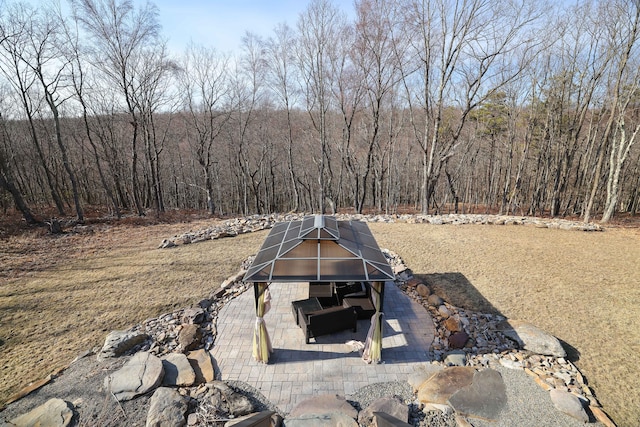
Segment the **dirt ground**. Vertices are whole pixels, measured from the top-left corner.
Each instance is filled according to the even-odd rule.
[[[619,426],[640,425],[640,391],[634,382],[638,375],[637,356],[640,351],[640,230],[636,228],[609,228],[600,234],[516,226],[449,226],[395,223],[369,225],[381,246],[397,252],[411,269],[434,287],[438,293],[452,304],[477,310],[498,312],[510,318],[528,321],[554,334],[564,341],[606,410]],[[267,232],[262,232],[168,249],[156,249],[163,238],[202,228],[213,221],[200,220],[188,223],[143,225],[127,224],[96,224],[62,236],[49,236],[38,230],[0,238],[0,403],[30,382],[44,377],[82,352],[101,345],[108,331],[127,327],[176,308],[185,307],[207,297],[227,277],[238,270],[241,261],[258,250]]]

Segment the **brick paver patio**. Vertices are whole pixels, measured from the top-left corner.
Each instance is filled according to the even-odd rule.
[[[428,351],[434,337],[434,327],[432,319],[427,310],[409,298],[393,282],[388,282],[385,287],[382,364],[368,365],[362,360],[358,351],[345,343],[351,340],[364,342],[370,325],[368,320],[358,320],[358,332],[346,331],[313,339],[307,345],[302,331],[296,324],[291,309],[291,301],[308,298],[308,283],[275,283],[269,286],[272,298],[271,309],[264,317],[274,350],[268,364],[258,363],[252,358],[252,340],[255,321],[254,292],[251,288],[227,304],[218,315],[216,340],[212,352],[217,364],[217,376],[223,380],[236,380],[246,382],[257,389],[285,415],[298,403],[314,395],[330,393],[348,397],[361,387],[376,383],[394,381],[406,381],[410,372],[418,365],[428,361]]]

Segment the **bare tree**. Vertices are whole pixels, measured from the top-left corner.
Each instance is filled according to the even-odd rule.
[[[148,185],[151,191],[157,215],[165,211],[160,160],[161,155],[165,148],[172,122],[172,114],[179,103],[173,89],[173,76],[177,74],[179,69],[178,65],[168,57],[165,43],[161,43],[146,50],[142,55],[138,89],[135,93],[136,103],[139,107],[140,113],[141,134],[145,145],[145,156],[148,168],[150,181]],[[164,127],[160,127],[157,118],[159,112],[164,112],[166,118]]]
[[[300,39],[297,52],[297,57],[303,83],[307,111],[319,140],[319,155],[314,156],[318,171],[317,179],[318,185],[318,194],[317,207],[320,213],[325,213],[325,201],[329,198],[329,204],[335,207],[335,203],[330,196],[330,179],[331,170],[330,161],[329,112],[331,105],[331,86],[330,58],[336,55],[335,48],[340,45],[337,38],[342,34],[342,30],[346,23],[344,16],[329,0],[313,0],[305,11],[299,16],[298,29]]]
[[[600,184],[600,178],[607,148],[613,133],[615,132],[616,120],[620,118],[620,107],[625,104],[621,99],[624,95],[623,90],[629,62],[632,57],[638,37],[640,9],[635,1],[620,0],[602,5],[599,11],[599,18],[606,28],[607,39],[610,44],[607,49],[615,56],[612,61],[608,83],[610,94],[607,110],[608,117],[605,129],[602,134],[598,158],[595,168],[593,181],[589,198],[584,211],[583,220],[588,223],[591,218],[591,212]]]
[[[637,107],[640,73],[640,57],[637,46],[640,35],[640,6],[638,2],[621,0],[610,5],[613,11],[612,18],[613,39],[619,38],[621,55],[616,61],[617,65],[617,71],[614,78],[614,103],[611,107],[611,118],[607,129],[612,132],[611,141],[604,140],[610,144],[609,167],[606,200],[601,222],[606,223],[611,219],[618,204],[619,192],[619,184],[622,168],[628,157],[630,149],[637,141],[640,124],[636,122],[635,127],[631,132],[627,131],[628,114],[630,106]],[[616,122],[614,131],[609,130],[614,120]]]
[[[266,62],[271,90],[275,93],[280,105],[285,109],[287,130],[286,134],[287,154],[288,171],[293,193],[292,210],[297,211],[300,205],[300,197],[295,169],[293,150],[294,145],[292,111],[297,102],[297,94],[294,86],[295,80],[295,73],[293,48],[297,41],[294,32],[288,25],[283,23],[276,26],[274,30],[274,36],[269,38],[265,43]]]
[[[30,60],[25,58],[25,53],[29,51],[32,35],[36,30],[37,22],[36,11],[27,4],[17,4],[8,7],[0,25],[0,69],[12,86],[19,98],[21,106],[28,122],[30,137],[45,175],[48,188],[59,215],[65,215],[64,204],[56,185],[56,181],[44,149],[40,134],[37,129],[37,117],[40,113],[42,98],[36,89],[38,81],[38,77],[31,66]]]
[[[57,9],[56,14],[62,26],[63,42],[64,49],[62,53],[68,61],[70,66],[69,77],[75,94],[74,98],[80,105],[82,113],[82,119],[84,131],[92,153],[97,171],[103,188],[107,196],[110,201],[117,218],[120,219],[121,215],[119,204],[109,183],[102,165],[101,158],[90,124],[90,112],[88,104],[86,70],[88,67],[83,57],[84,53],[80,40],[78,24],[77,19],[67,20],[63,14],[61,9]]]
[[[69,91],[69,79],[70,63],[61,50],[64,42],[61,32],[61,23],[57,20],[52,10],[42,10],[34,21],[27,23],[30,28],[28,39],[28,49],[21,54],[21,59],[33,72],[40,84],[43,95],[53,120],[56,142],[61,154],[62,163],[71,183],[73,199],[78,221],[84,223],[84,215],[80,199],[78,181],[70,159],[67,147],[63,137],[61,124],[60,110],[65,102],[72,96],[73,92]]]
[[[242,212],[249,212],[249,199],[252,195],[254,208],[259,214],[264,212],[265,204],[260,195],[263,190],[264,178],[263,162],[267,157],[267,153],[270,143],[267,139],[258,137],[253,142],[251,137],[252,127],[259,113],[259,109],[263,107],[266,68],[262,53],[262,40],[255,34],[247,32],[242,40],[242,52],[234,61],[231,79],[232,114],[229,135],[229,141],[235,149],[235,159],[238,166],[238,177],[240,188]]]
[[[102,73],[106,81],[118,88],[130,120],[132,131],[130,139],[131,161],[131,190],[138,215],[144,215],[144,209],[140,197],[138,170],[138,145],[140,134],[140,106],[137,98],[140,81],[144,73],[143,62],[145,50],[159,42],[159,27],[156,7],[149,3],[136,10],[131,0],[72,0],[75,15],[93,41],[94,52],[92,62]]]
[[[388,99],[394,88],[400,80],[400,68],[397,63],[398,58],[403,56],[401,50],[406,43],[397,27],[401,22],[396,16],[395,2],[387,1],[360,0],[356,4],[357,21],[356,26],[356,41],[354,49],[354,60],[359,71],[355,78],[361,77],[358,82],[364,86],[365,107],[367,114],[365,126],[367,132],[363,137],[366,142],[364,161],[356,187],[361,189],[355,194],[354,201],[357,213],[362,213],[368,191],[369,179],[373,169],[376,157],[380,156],[379,150],[385,110],[390,104]]]
[[[32,213],[21,192],[15,183],[14,177],[8,161],[8,148],[12,147],[9,141],[10,137],[6,129],[6,124],[1,112],[0,115],[0,187],[10,193],[17,208],[21,213],[25,221],[29,224],[36,224],[39,222]]]
[[[407,3],[407,29],[415,35],[411,43],[415,58],[415,73],[410,64],[405,64],[403,72],[414,135],[423,153],[422,211],[427,213],[443,166],[461,144],[460,137],[470,112],[505,84],[520,74],[523,64],[511,64],[505,56],[515,49],[531,43],[532,36],[524,36],[539,16],[533,5],[528,3],[516,4],[506,1],[469,0],[447,1],[414,0]],[[445,110],[455,102],[458,108],[456,117],[445,121]],[[413,85],[412,79],[420,81],[418,86]],[[528,52],[527,57],[532,57],[534,52]]]
[[[217,53],[214,49],[192,45],[187,49],[180,86],[185,98],[187,130],[188,141],[202,172],[207,203],[207,211],[213,216],[216,212],[216,208],[214,188],[214,179],[215,153],[221,149],[216,144],[224,127],[228,123],[231,112],[229,103],[228,58]]]

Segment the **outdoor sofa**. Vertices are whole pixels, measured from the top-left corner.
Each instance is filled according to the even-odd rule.
[[[300,309],[298,315],[299,322],[305,336],[305,341],[308,345],[310,338],[316,337],[350,329],[357,333],[357,313],[355,307],[347,307],[335,306],[307,313]]]

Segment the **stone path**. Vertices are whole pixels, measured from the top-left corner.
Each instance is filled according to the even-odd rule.
[[[357,332],[348,331],[319,337],[306,345],[302,330],[295,323],[291,309],[291,301],[308,298],[307,283],[275,283],[270,286],[272,299],[271,310],[264,316],[274,350],[268,364],[257,363],[252,356],[252,340],[255,321],[254,293],[252,288],[230,302],[219,312],[217,324],[217,337],[212,352],[218,366],[220,379],[243,381],[256,388],[284,414],[288,414],[297,403],[314,395],[330,393],[348,396],[363,386],[380,382],[405,381],[416,366],[428,361],[428,352],[435,333],[433,321],[428,311],[405,295],[395,284],[388,282],[385,287],[382,365],[367,365],[361,358],[359,353],[345,342],[352,340],[364,342],[370,324],[369,320],[359,320]]]

